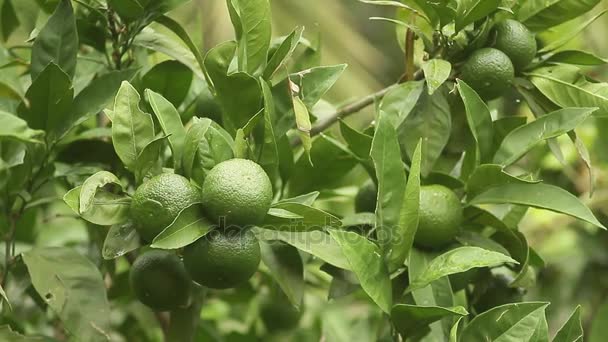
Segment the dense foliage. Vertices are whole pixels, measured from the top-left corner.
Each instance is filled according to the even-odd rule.
[[[527,213],[540,209],[572,219],[590,240],[603,235],[607,219],[591,195],[606,185],[596,182],[593,154],[579,135],[581,126],[605,123],[608,113],[608,84],[590,77],[587,67],[604,65],[606,60],[588,52],[567,48],[569,42],[605,12],[588,14],[600,0],[444,0],[360,1],[353,5],[389,7],[392,17],[373,17],[377,25],[394,25],[397,41],[403,50],[403,71],[389,87],[349,103],[331,103],[327,95],[348,65],[322,65],[322,36],[298,26],[287,36],[273,38],[270,0],[226,0],[235,38],[203,53],[184,26],[167,14],[188,0],[0,0],[0,35],[6,43],[29,15],[41,14],[26,42],[0,44],[0,230],[2,238],[0,341],[287,341],[583,341],[583,322],[606,314],[576,306],[561,328],[547,322],[546,311],[550,304],[534,296],[549,283],[560,285],[520,227]],[[584,15],[585,20],[569,33],[551,38],[547,31]],[[346,120],[371,106],[375,119],[361,126]],[[602,341],[600,325],[595,324],[592,342]],[[581,170],[572,183],[572,162]]]

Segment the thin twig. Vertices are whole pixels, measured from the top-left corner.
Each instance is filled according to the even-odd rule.
[[[413,30],[408,28],[406,32],[405,47],[405,81],[410,81],[414,79],[414,60],[415,40],[416,36]]]

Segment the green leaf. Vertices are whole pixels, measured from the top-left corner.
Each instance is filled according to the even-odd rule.
[[[10,302],[6,294],[4,289],[0,286],[0,302],[1,304],[3,299],[4,300],[8,306],[11,311],[12,311],[12,307]],[[1,337],[1,333],[0,335]]]
[[[162,167],[160,158],[163,146],[168,136],[161,136],[149,142],[143,149],[137,157],[133,170],[137,183],[140,184],[146,179],[162,173]]]
[[[146,146],[155,139],[154,124],[151,116],[140,109],[139,104],[141,99],[136,89],[129,83],[125,81],[122,84],[116,96],[114,108],[114,114],[112,118],[112,141],[117,154],[128,169],[134,171],[139,156]]]
[[[489,267],[493,267],[508,263],[512,263],[517,264],[517,261],[503,254],[476,247],[461,247],[453,249],[433,259],[424,271],[411,281],[408,291],[424,288],[432,282],[443,277],[453,274],[465,272],[474,268]]]
[[[403,251],[394,251],[394,240],[403,243],[404,233],[399,225],[400,216],[406,185],[406,176],[401,158],[401,152],[395,128],[386,113],[380,112],[377,123],[371,149],[371,157],[373,161],[378,182],[378,188],[376,210],[376,229],[380,246],[383,252],[383,256],[392,259],[389,265],[389,271],[401,266],[392,263],[401,261],[402,254],[389,255]]]
[[[523,2],[517,13],[517,19],[522,22],[530,29],[536,31],[542,31],[562,23],[580,16],[595,7],[601,0],[530,0]]]
[[[262,79],[260,79],[264,102],[264,113],[263,111],[264,128],[260,138],[258,137],[261,141],[258,154],[257,163],[262,166],[272,181],[277,178],[279,163],[279,153],[273,125],[274,120],[276,116],[275,109],[275,105],[271,89],[268,83]]]
[[[0,137],[15,139],[24,142],[39,143],[43,142],[39,139],[44,135],[44,131],[38,130],[34,130],[28,127],[27,122],[13,114],[0,110]]]
[[[383,259],[381,249],[376,245],[364,237],[354,233],[335,230],[331,230],[330,234],[340,246],[353,271],[356,275],[363,289],[376,304],[386,313],[390,312],[392,305],[392,289],[389,274]]]
[[[432,95],[428,95],[425,91],[420,97],[416,105],[399,128],[399,133],[400,141],[410,159],[420,139],[423,141],[422,148],[422,165],[421,169],[424,176],[428,175],[447,144],[451,131],[451,114],[449,104],[447,100],[447,87],[442,87]]]
[[[466,190],[468,199],[472,199],[486,190],[493,187],[511,184],[524,184],[528,183],[533,184],[539,183],[539,181],[530,180],[514,176],[506,172],[501,165],[489,164],[485,164],[478,167],[471,175],[466,185]]]
[[[79,204],[81,185],[69,191],[64,195],[63,200],[75,213],[79,215],[85,220],[98,225],[110,225],[119,224],[125,222],[129,217],[130,206],[131,202],[130,198],[123,195],[118,195],[102,190],[98,190],[89,210],[80,214]]]
[[[174,107],[179,107],[187,96],[191,86],[193,77],[192,71],[183,64],[177,61],[170,60],[158,64],[151,68],[142,78],[142,87],[155,92],[167,99]]]
[[[438,59],[431,59],[423,64],[422,68],[424,73],[428,91],[429,95],[431,95],[442,85],[446,82],[449,77],[451,73],[452,67],[450,62],[444,60]]]
[[[476,92],[463,81],[459,80],[457,85],[459,93],[465,106],[467,121],[475,142],[476,154],[476,167],[481,163],[489,161],[492,157],[492,151],[494,136],[494,132],[491,114],[489,109],[485,103]]]
[[[185,29],[176,21],[166,16],[161,16],[155,19],[158,23],[164,26],[170,30],[182,40],[187,46],[194,57],[198,65],[198,68],[193,65],[189,66],[194,72],[194,73],[200,77],[201,71],[208,84],[211,84],[209,77],[204,64],[204,60],[199,48],[198,48],[194,42],[190,37]],[[166,5],[165,10],[170,7],[176,6],[179,3],[184,2],[184,0],[169,0],[164,3],[175,2],[176,4],[172,5]]]
[[[592,53],[578,50],[563,50],[565,51],[560,51],[550,56],[545,62],[548,63],[558,63],[578,65],[593,66],[603,65],[608,63],[608,60],[597,56]]]
[[[563,108],[574,107],[598,107],[599,109],[594,116],[608,116],[608,83],[592,83],[586,80],[584,76],[580,74],[578,67],[568,66],[558,66],[538,69],[530,73],[530,80],[539,91],[557,105]]]
[[[114,98],[123,81],[129,81],[137,74],[137,69],[127,69],[123,70],[111,71],[93,79],[74,99],[70,111],[70,117],[64,126],[64,130],[63,135],[73,127],[85,121],[92,115],[100,113]]]
[[[581,308],[579,304],[575,310],[570,317],[554,337],[553,342],[583,342],[583,330],[581,322]]]
[[[455,28],[457,32],[461,30],[470,24],[489,15],[491,13],[498,9],[501,1],[499,0],[460,0],[458,2],[457,13],[455,18],[456,22]]]
[[[494,163],[507,166],[515,162],[531,150],[539,143],[550,138],[554,138],[567,133],[573,130],[594,112],[598,109],[596,108],[566,108],[543,116],[530,123],[520,127],[514,130],[505,137],[494,157]]]
[[[76,69],[76,60],[79,47],[77,29],[72,6],[70,0],[61,0],[55,11],[51,16],[46,24],[40,31],[36,38],[32,47],[31,68],[31,74],[32,80],[36,80],[46,67],[51,63],[57,64],[70,78],[74,77]]]
[[[258,112],[262,101],[262,91],[257,79],[244,72],[229,73],[230,65],[233,59],[237,46],[235,42],[226,42],[212,49],[207,53],[204,63],[206,67],[217,93],[217,97],[223,109],[223,120],[225,128],[229,133],[234,134],[238,128],[245,126],[248,121]],[[234,89],[239,89],[239,101],[234,101]]]
[[[270,81],[278,70],[285,66],[291,56],[295,50],[299,43],[302,38],[302,34],[304,30],[304,27],[296,27],[292,33],[286,37],[271,57],[266,66],[263,74],[263,78]]]
[[[334,85],[347,67],[346,63],[337,65],[331,66],[324,66],[316,67],[298,72],[290,75],[289,77],[299,88],[298,94],[302,101],[310,111],[314,106]]]
[[[0,38],[6,42],[10,36],[19,26],[20,22],[14,7],[12,3],[13,0],[5,0],[0,2]]]
[[[178,249],[186,246],[194,242],[208,233],[213,227],[209,222],[202,214],[202,209],[200,204],[194,204],[181,211],[174,221],[157,236],[150,247],[164,249]]]
[[[54,63],[50,63],[39,75],[34,81],[26,93],[24,102],[19,105],[18,112],[20,116],[27,122],[30,128],[44,130],[47,132],[46,139],[49,143],[55,141],[63,131],[67,121],[69,121],[70,112],[70,108],[73,98],[73,90],[71,82],[68,76]]]
[[[326,135],[321,135],[314,139],[310,155],[311,163],[306,155],[302,153],[296,162],[292,172],[288,186],[287,196],[294,196],[313,191],[326,189],[330,189],[337,186],[342,177],[355,167],[357,163],[356,159],[349,153],[348,149],[339,142]]]
[[[372,145],[373,138],[370,136],[358,131],[351,127],[342,120],[339,121],[341,134],[350,149],[358,158],[362,160],[366,160],[370,158],[370,154]]]
[[[119,186],[122,191],[123,187],[119,179],[113,174],[107,171],[99,171],[85,180],[85,181],[81,187],[80,194],[79,203],[79,214],[85,213],[90,210],[92,206],[95,199],[96,194],[98,190],[103,188],[107,185],[111,184]]]
[[[175,41],[175,40],[148,27],[140,32],[133,40],[133,44],[147,49],[161,53],[173,58],[190,68],[200,79],[204,79],[205,77],[202,67],[198,63],[197,58],[191,51]]]
[[[148,89],[145,93],[146,98],[154,112],[164,134],[168,136],[169,144],[173,153],[174,166],[176,169],[180,169],[185,140],[187,133],[183,125],[179,114],[176,108],[166,99],[163,96]]]
[[[59,317],[63,323],[63,327],[73,336],[86,341],[110,341],[110,308],[102,275],[94,264],[80,253],[68,248],[36,248],[22,254],[34,287],[39,295]]]
[[[399,85],[388,91],[380,103],[379,107],[381,111],[386,112],[393,120],[394,127],[400,127],[403,122],[413,110],[421,96],[424,89],[425,81],[410,81]]]
[[[211,120],[207,118],[194,118],[187,132],[184,143],[183,161],[182,165],[186,176],[192,179],[200,185],[202,185],[207,173],[216,165],[223,161],[233,158],[233,148],[234,142],[229,134],[221,127]]]
[[[420,174],[421,162],[422,158],[421,153],[421,148],[422,142],[420,142],[415,151],[413,157],[409,175],[402,202],[400,211],[398,224],[399,230],[397,238],[392,244],[392,252],[388,260],[394,262],[388,264],[394,266],[388,268],[392,271],[394,267],[402,267],[405,261],[409,255],[412,248],[415,235],[418,228],[419,220],[420,189],[421,183]]]
[[[274,206],[279,204],[290,203],[298,203],[309,206],[312,206],[314,202],[320,194],[318,191],[314,191],[309,193],[290,198],[286,198],[279,201],[272,205]]]
[[[507,341],[529,341],[534,334],[538,325],[545,319],[545,309],[548,304],[539,302],[529,302],[525,303],[519,303],[509,304],[493,308],[477,316],[464,328],[460,337],[460,341],[495,341],[501,339]]]
[[[310,132],[312,128],[309,111],[303,101],[297,96],[293,96],[292,98],[295,117],[297,129],[299,135],[306,154],[310,163],[312,164],[311,154],[312,144],[312,140]]]
[[[108,231],[102,249],[102,255],[104,259],[109,260],[115,259],[128,253],[140,247],[140,237],[136,229],[135,224],[131,221],[127,221],[122,223],[112,225]]]
[[[433,306],[447,308],[455,306],[455,303],[450,283],[447,277],[445,277],[434,281],[428,286],[424,288],[412,291],[412,295],[415,303],[421,306]],[[413,248],[411,248],[408,266],[408,275],[409,279],[415,279],[424,272],[428,265],[435,256],[434,253],[426,252]],[[451,317],[445,317],[447,318],[430,325],[431,331],[429,338],[435,338],[439,340],[443,340],[448,335],[453,323]]]
[[[272,33],[271,22],[270,4],[269,0],[226,0],[228,5],[231,20],[233,24],[238,44],[238,70],[252,75],[257,73],[260,69],[265,67]]]
[[[473,198],[469,203],[473,205],[480,204],[503,204],[507,203],[528,206],[552,211],[565,214],[582,220],[603,229],[606,229],[595,217],[589,208],[582,203],[579,199],[567,191],[555,186],[540,183],[538,184],[510,184],[494,187]]]
[[[124,19],[131,20],[137,19],[143,17],[145,13],[142,5],[136,0],[108,0],[108,5],[118,13],[120,17]]]
[[[328,227],[332,227],[336,228],[342,225],[338,218],[324,211],[305,204],[293,202],[283,202],[274,204],[266,216],[262,225],[263,228],[270,230],[295,231],[303,231],[322,230]]]
[[[557,50],[565,45],[588,27],[601,16],[608,12],[608,10],[604,10],[591,17],[584,22],[580,24],[576,25],[575,29],[571,29],[566,32],[557,39],[551,42],[540,49],[538,53],[544,53]]]
[[[318,230],[306,232],[292,232],[271,230],[255,227],[254,230],[260,241],[282,241],[291,245],[302,251],[310,254],[334,266],[347,270],[351,268],[349,262],[344,255],[339,244],[330,235],[323,231]]]
[[[396,329],[401,335],[405,339],[413,337],[421,337],[428,332],[430,324],[449,316],[460,317],[469,315],[464,307],[459,306],[457,307],[447,308],[432,306],[421,306],[405,304],[396,304],[392,309],[390,314],[392,322]]]
[[[283,291],[289,300],[295,307],[299,308],[302,304],[305,287],[304,278],[304,269],[301,256],[296,248],[283,242],[275,241],[260,241],[260,245],[262,254],[262,261],[268,268],[271,274]]]

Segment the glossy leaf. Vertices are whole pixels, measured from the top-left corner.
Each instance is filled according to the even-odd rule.
[[[199,78],[201,70],[208,84],[211,84],[209,77],[204,64],[204,59],[199,49],[190,37],[188,33],[178,22],[167,16],[161,16],[155,19],[160,24],[170,30],[184,42],[194,57],[198,65],[198,68],[193,65],[189,66]],[[167,1],[165,0],[165,3],[169,3],[173,2],[176,4],[165,5],[163,10],[177,6],[179,3],[190,0],[171,0]]]
[[[447,308],[432,306],[419,306],[407,304],[396,304],[391,311],[391,319],[396,329],[404,339],[412,337],[421,337],[429,330],[428,325],[449,316],[460,317],[468,315],[468,313],[464,307],[459,306],[457,307]]]
[[[183,64],[176,61],[170,60],[158,64],[153,67],[143,76],[141,81],[147,92],[149,90],[157,93],[170,102],[174,107],[179,107],[187,96],[191,86],[193,78],[193,74],[191,70]]]
[[[269,211],[265,218],[262,226],[267,229],[271,230],[294,231],[301,231],[322,230],[329,227],[340,227],[341,223],[338,218],[328,213],[314,207],[299,203],[293,202],[285,202],[281,203],[276,203]]]
[[[376,210],[376,229],[379,243],[385,257],[402,251],[393,252],[396,247],[393,242],[404,243],[403,237],[405,233],[399,223],[406,185],[406,176],[401,158],[401,152],[396,130],[386,113],[380,112],[371,149],[371,157],[374,164],[378,186]],[[395,254],[393,262],[399,262],[403,255]],[[401,266],[390,264],[389,270]],[[399,249],[404,249],[404,245],[399,245]]]
[[[578,65],[594,66],[608,64],[608,60],[597,56],[592,53],[583,51],[575,50],[564,50],[556,53],[549,57],[546,61],[548,63],[560,63]]]
[[[380,110],[389,114],[389,117],[393,119],[393,123],[395,127],[399,127],[412,111],[417,103],[424,89],[425,81],[410,81],[396,86],[389,91],[386,94],[381,101],[379,106]]]
[[[134,38],[133,43],[135,46],[139,46],[157,52],[164,54],[171,57],[180,62],[188,67],[201,79],[205,78],[203,71],[197,60],[197,58],[191,51],[167,36],[148,27],[143,30]]]
[[[581,322],[581,307],[577,305],[577,307],[570,317],[561,328],[554,337],[553,342],[583,342],[583,328]]]
[[[123,70],[111,71],[95,78],[79,93],[75,97],[70,110],[70,117],[64,126],[64,134],[73,127],[83,122],[93,115],[100,113],[114,98],[123,81],[129,81],[137,74],[137,69],[125,69]]]
[[[253,75],[261,68],[265,67],[267,60],[267,56],[271,38],[271,25],[270,2],[267,0],[227,0],[230,17],[234,27],[238,44],[238,61],[239,71],[248,73]]]
[[[19,19],[16,12],[13,4],[13,0],[5,0],[2,2],[0,2],[0,16],[1,20],[0,27],[0,37],[3,41],[7,41],[11,34],[19,27],[20,23]]]
[[[49,63],[55,63],[63,71],[73,79],[76,69],[76,60],[79,47],[77,30],[72,5],[70,0],[61,0],[55,11],[51,16],[46,24],[40,31],[32,47],[32,51],[31,72],[32,80],[36,80]]]
[[[164,143],[167,139],[167,136],[161,136],[149,142],[143,149],[137,157],[133,170],[136,181],[140,184],[147,178],[151,178],[156,175],[162,173],[162,166],[160,162],[160,157]]]
[[[494,157],[494,163],[507,166],[517,161],[539,143],[550,138],[554,138],[567,133],[573,130],[596,110],[596,108],[567,108],[543,116],[528,124],[521,126],[514,130],[505,137]]]
[[[593,115],[598,116],[608,116],[608,83],[592,83],[587,81],[579,72],[578,68],[571,66],[558,66],[539,69],[530,74],[530,79],[536,88],[544,95],[557,105],[563,108],[574,107],[596,107],[600,109]]]
[[[140,247],[140,237],[136,230],[135,225],[132,221],[128,221],[121,223],[112,225],[108,231],[102,247],[102,255],[104,259],[109,260],[115,259],[128,253]]]
[[[293,96],[292,98],[296,124],[298,133],[306,154],[308,158],[310,163],[312,164],[310,154],[312,147],[312,142],[311,133],[312,125],[309,112],[304,102],[298,96]]]
[[[129,20],[133,20],[143,16],[145,12],[143,6],[136,0],[108,0],[108,5],[118,13],[120,17]]]
[[[548,1],[542,0],[531,0],[523,3],[518,12],[518,20],[523,22],[529,28],[536,31],[541,31],[565,22],[569,20],[577,17],[589,11],[598,4],[601,0],[552,0]]]
[[[63,200],[75,213],[79,215],[85,220],[98,225],[111,225],[123,223],[129,218],[129,213],[131,201],[129,197],[118,195],[102,190],[98,190],[89,210],[85,212],[80,213],[79,202],[81,187],[79,186],[69,191],[64,195]]]
[[[565,214],[579,219],[601,228],[606,229],[595,217],[589,208],[582,203],[579,199],[565,190],[554,186],[540,183],[538,184],[509,184],[491,188],[472,199],[469,204],[502,204],[507,203],[527,206],[550,210],[556,212]]]
[[[175,106],[161,95],[150,90],[146,90],[145,95],[159,123],[164,134],[168,136],[169,143],[173,153],[174,164],[175,168],[179,169],[181,164],[182,157],[186,135],[186,131],[183,125],[179,114]]]
[[[144,149],[150,142],[154,140],[154,126],[152,118],[149,114],[143,112],[139,106],[140,96],[134,87],[127,82],[123,82],[115,99],[114,112],[112,119],[112,141],[117,154],[128,169],[135,170],[136,164],[139,156]]]
[[[399,128],[400,141],[410,159],[420,139],[423,141],[422,148],[422,165],[421,169],[424,176],[428,175],[447,144],[451,130],[451,114],[449,105],[447,99],[447,87],[444,86],[437,91],[432,95],[428,95],[426,92],[422,94],[416,105]]]
[[[95,265],[84,256],[69,248],[36,248],[22,254],[34,287],[42,299],[62,320],[64,328],[73,336],[89,341],[110,341],[110,308],[106,293],[105,285],[101,274]]]
[[[202,209],[200,204],[194,204],[181,211],[175,220],[156,237],[154,239],[151,247],[163,249],[178,249],[191,244],[207,234],[213,227],[211,223],[202,215]]]
[[[450,283],[447,277],[433,281],[431,284],[424,288],[412,291],[412,296],[416,304],[420,306],[427,306],[448,308],[456,306]],[[431,261],[435,257],[434,253],[421,251],[415,248],[411,248],[408,266],[408,275],[409,279],[416,279],[419,275],[423,273]],[[447,336],[452,326],[453,321],[452,317],[448,316],[440,321],[430,325],[430,333],[429,338],[435,338],[441,340]]]
[[[26,93],[24,102],[21,103],[18,109],[19,116],[25,120],[30,128],[43,130],[47,131],[46,140],[50,142],[54,142],[63,131],[65,124],[69,119],[73,96],[73,90],[71,82],[68,76],[55,63],[50,63],[39,75],[34,81]]]
[[[312,206],[314,202],[318,197],[320,194],[320,192],[316,191],[290,198],[286,198],[281,200],[274,204],[273,203],[273,207],[274,207],[279,204],[290,203],[299,203],[305,205]]]
[[[290,79],[299,86],[299,94],[302,101],[308,109],[312,109],[317,102],[330,90],[337,81],[347,67],[346,63],[337,65],[331,66],[324,66],[316,67],[298,72],[290,75]]]
[[[464,103],[468,125],[475,141],[476,155],[476,166],[482,163],[489,161],[491,158],[493,144],[494,134],[492,119],[489,109],[485,103],[478,94],[463,81],[459,80],[457,85],[459,93]]]
[[[295,50],[302,37],[304,27],[297,27],[294,31],[287,36],[279,46],[269,60],[264,70],[263,76],[266,80],[270,80],[276,74],[278,70],[285,66],[291,56]]]
[[[493,308],[477,316],[464,328],[460,337],[460,341],[493,341],[500,338],[505,340],[518,341],[527,341],[533,336],[539,323],[544,321],[545,315],[545,309],[548,303],[532,302],[522,303],[509,304]]]
[[[188,177],[194,180],[201,186],[207,174],[214,166],[223,161],[233,158],[233,148],[234,142],[231,136],[218,125],[208,118],[194,118],[187,132],[184,143],[183,164],[184,174]]]
[[[528,180],[520,177],[516,177],[506,172],[502,166],[493,164],[485,164],[478,167],[471,175],[466,185],[467,195],[469,199],[471,199],[488,189],[496,186],[500,186],[510,184],[522,184],[529,183],[534,184],[540,182],[538,181]]]
[[[113,174],[109,172],[105,171],[100,171],[86,179],[82,186],[80,191],[79,206],[79,214],[87,212],[92,207],[96,194],[98,190],[103,188],[107,185],[111,184],[119,186],[122,190],[122,185],[119,179]]]
[[[432,282],[443,277],[453,274],[465,272],[473,268],[488,267],[493,267],[508,263],[512,263],[517,264],[518,262],[507,256],[502,253],[495,252],[476,247],[461,247],[453,249],[433,259],[424,271],[411,281],[408,291],[423,288]]]
[[[401,205],[397,227],[393,240],[390,247],[391,251],[386,258],[391,272],[403,266],[405,261],[409,255],[411,250],[416,232],[418,228],[419,218],[420,190],[421,181],[420,177],[421,159],[422,161],[421,150],[421,143],[420,141],[414,153],[406,186],[403,199]]]
[[[392,292],[390,278],[379,247],[364,237],[355,233],[336,230],[331,230],[330,234],[340,246],[353,271],[356,275],[363,289],[369,296],[384,312],[389,313],[392,306]]]
[[[304,268],[300,254],[296,248],[283,242],[275,241],[260,241],[260,245],[262,254],[262,260],[271,272],[271,274],[292,304],[297,308],[301,307],[305,288],[304,275]]]
[[[234,134],[238,128],[245,126],[248,121],[258,112],[262,101],[262,94],[260,86],[257,79],[244,72],[229,73],[230,66],[237,48],[236,42],[226,42],[210,50],[207,54],[204,62],[217,93],[217,97],[223,109],[223,118],[224,126],[229,133]],[[239,101],[234,101],[234,89],[239,89]]]
[[[274,99],[269,84],[261,78],[260,81],[264,101],[263,124],[264,129],[259,138],[261,141],[259,149],[257,163],[261,165],[269,176],[271,180],[276,179],[279,171],[279,153],[273,123],[276,116]]]
[[[319,230],[307,232],[293,232],[270,230],[257,227],[253,229],[260,241],[282,241],[291,245],[302,251],[310,254],[330,264],[339,268],[349,270],[351,267],[348,261],[342,252],[340,245],[327,233]]]
[[[487,16],[498,8],[501,2],[500,0],[460,0],[458,2],[457,13],[455,18],[456,22],[456,31],[459,31],[468,25]]]
[[[422,67],[427,85],[427,89],[430,96],[442,85],[446,82],[449,77],[451,73],[452,67],[450,62],[444,60],[438,59],[432,59],[425,63],[424,63]]]
[[[36,130],[29,128],[26,122],[13,114],[0,110],[0,137],[15,139],[23,142],[42,143],[41,139],[44,134],[44,131]]]
[[[570,30],[563,35],[562,35],[557,39],[540,48],[539,52],[543,53],[557,50],[565,45],[590,26],[594,22],[603,15],[608,12],[608,10],[604,10],[594,15],[580,24],[576,26],[573,30]]]

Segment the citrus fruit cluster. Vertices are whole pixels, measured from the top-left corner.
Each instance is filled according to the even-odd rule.
[[[269,178],[261,166],[252,161],[244,159],[232,159],[217,164],[207,175],[201,189],[192,184],[188,179],[180,175],[167,173],[153,177],[137,188],[132,198],[131,217],[143,241],[150,242],[164,230],[172,224],[183,210],[194,205],[200,205],[204,216],[214,228],[206,235],[183,249],[183,261],[171,251],[151,250],[141,254],[132,265],[130,279],[133,291],[141,302],[156,310],[171,310],[188,304],[192,280],[203,286],[216,289],[232,288],[248,280],[257,270],[261,257],[260,247],[257,239],[250,227],[261,223],[270,207],[273,196],[272,185]]]
[[[415,242],[418,247],[435,249],[444,247],[451,242],[460,230],[463,219],[462,207],[459,199],[453,191],[446,187],[441,185],[429,185],[420,187],[419,220],[418,228],[415,237]],[[359,190],[355,198],[355,212],[374,212],[376,207],[377,187],[371,180],[363,184]]]
[[[507,19],[496,24],[493,30],[490,46],[474,51],[462,67],[460,77],[484,99],[489,100],[496,98],[503,94],[513,82],[516,71],[520,71],[526,68],[532,61],[537,51],[537,43],[534,34],[523,24],[515,20]]]

